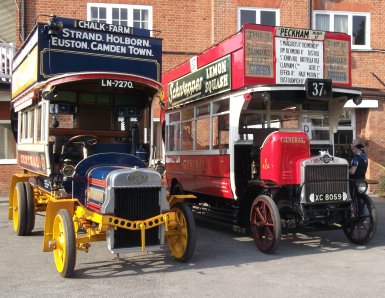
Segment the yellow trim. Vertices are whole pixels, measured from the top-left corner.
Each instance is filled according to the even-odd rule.
[[[64,209],[68,210],[73,218],[76,238],[77,249],[87,252],[91,242],[106,240],[106,232],[111,227],[116,227],[129,230],[141,230],[141,243],[142,251],[145,251],[145,231],[160,225],[164,225],[167,232],[177,227],[178,223],[175,211],[171,211],[143,220],[130,220],[109,215],[103,215],[90,210],[81,205],[77,199],[56,199],[53,195],[48,201],[46,212],[44,231],[43,252],[52,251],[54,248],[50,245],[53,235],[53,225],[56,214],[60,209]],[[175,196],[181,201],[187,198],[194,198],[194,196],[189,195],[185,196]],[[78,231],[80,227],[87,233],[79,236]],[[99,224],[96,226],[91,224],[93,223]]]
[[[183,202],[188,199],[196,199],[196,196],[189,194],[187,195],[171,195],[167,196],[167,200],[171,208],[177,203]]]
[[[35,177],[35,175],[27,174],[14,174],[12,177],[11,181],[9,197],[8,217],[9,220],[13,220],[13,197],[16,183],[21,182],[28,182],[30,177]]]
[[[28,87],[37,81],[37,77],[38,55],[38,48],[36,45],[26,57],[24,61],[19,65],[13,73],[12,82],[12,98],[14,98],[18,95]]]

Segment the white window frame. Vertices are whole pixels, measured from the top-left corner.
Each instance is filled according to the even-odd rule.
[[[108,24],[112,24],[112,10],[113,8],[126,9],[128,10],[128,27],[134,27],[133,22],[134,24],[134,20],[133,15],[135,9],[146,10],[147,10],[149,15],[148,26],[148,30],[153,30],[153,10],[152,6],[142,5],[135,5],[117,4],[95,3],[87,3],[87,20],[90,21],[91,19],[91,8],[94,7],[102,8],[106,8],[106,16],[107,22]]]
[[[17,164],[17,159],[0,159],[0,165],[15,164]],[[0,124],[11,124],[11,121],[9,120],[0,120]],[[15,147],[15,154],[16,152],[16,145]]]
[[[48,130],[47,130],[49,118],[49,101],[44,101],[33,107],[23,111],[19,112],[18,118],[21,120],[18,124],[18,143],[23,144],[47,144],[48,140]],[[40,139],[37,138],[37,133],[36,128],[39,127],[36,122],[40,120]],[[40,117],[37,118],[38,108],[40,108]]]
[[[49,101],[43,101],[38,105],[34,107],[34,114],[35,112],[34,121],[34,136],[33,134],[34,143],[39,144],[47,144],[48,142],[48,132],[47,127],[48,129],[49,113]],[[37,127],[39,127],[38,123],[37,123],[40,119],[40,138],[38,138]],[[39,109],[40,107],[40,117],[38,117]]]
[[[348,30],[347,34],[349,34],[352,38],[351,42],[351,46],[352,50],[371,50],[371,42],[370,38],[371,28],[371,24],[370,13],[357,12],[337,11],[329,11],[317,10],[313,12],[313,22],[312,26],[314,30],[316,27],[316,14],[326,14],[330,16],[329,29],[328,31],[334,32],[334,15],[344,15],[348,17]],[[366,17],[365,43],[365,45],[353,45],[353,37],[352,33],[353,27],[353,16],[361,16]]]
[[[280,10],[278,9],[266,8],[246,7],[238,7],[237,10],[237,27],[239,31],[241,27],[241,11],[244,10],[254,11],[256,14],[256,23],[259,24],[260,24],[261,18],[261,11],[268,11],[275,12],[276,14],[276,26],[280,26]]]

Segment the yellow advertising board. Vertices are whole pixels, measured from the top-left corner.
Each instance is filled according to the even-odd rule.
[[[13,73],[12,86],[12,98],[14,98],[32,84],[37,81],[38,54],[38,49],[36,45],[33,50],[30,52],[26,58]]]

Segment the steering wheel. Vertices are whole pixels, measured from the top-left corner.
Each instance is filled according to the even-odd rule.
[[[97,137],[93,135],[76,135],[68,140],[62,147],[61,154],[62,158],[64,158],[64,155],[68,155],[74,157],[79,154],[78,153],[71,152],[70,154],[69,148],[73,147],[72,144],[75,145],[81,145],[83,148],[83,158],[87,158],[88,152],[87,154],[88,149],[96,145],[99,141]]]
[[[78,144],[82,145],[86,147],[91,147],[97,144],[99,140],[98,139],[96,136],[92,135],[76,135],[68,140],[67,145],[72,143],[73,144]]]

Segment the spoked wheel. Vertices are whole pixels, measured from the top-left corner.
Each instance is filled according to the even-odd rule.
[[[263,195],[256,197],[253,203],[251,208],[250,217],[250,226],[253,237],[256,245],[259,250],[265,253],[273,253],[278,248],[281,237],[281,225],[279,212],[277,207],[274,201],[270,197]]]
[[[26,200],[27,210],[26,215],[27,219],[25,233],[26,235],[30,234],[34,227],[35,223],[35,206],[32,188],[29,182],[24,182],[25,192],[26,196]]]
[[[370,197],[364,195],[360,195],[359,200],[361,200],[361,206],[359,214],[354,217],[347,222],[343,229],[346,236],[352,243],[359,245],[363,245],[369,242],[373,237],[375,233],[377,226],[377,217],[375,207]]]
[[[69,210],[61,209],[57,214],[54,220],[53,227],[53,239],[55,244],[54,253],[54,258],[56,267],[58,271],[62,277],[69,277],[73,275],[76,259],[76,244],[73,221],[68,211]]]
[[[176,203],[171,210],[176,212],[177,227],[173,228],[169,227],[169,231],[166,231],[166,238],[168,246],[172,254],[177,261],[183,262],[187,262],[191,258],[193,254],[195,249],[196,237],[196,232],[195,221],[192,213],[189,207],[184,203]]]
[[[13,224],[15,233],[19,236],[23,236],[26,234],[27,218],[27,203],[25,187],[23,182],[17,182],[13,193]]]

